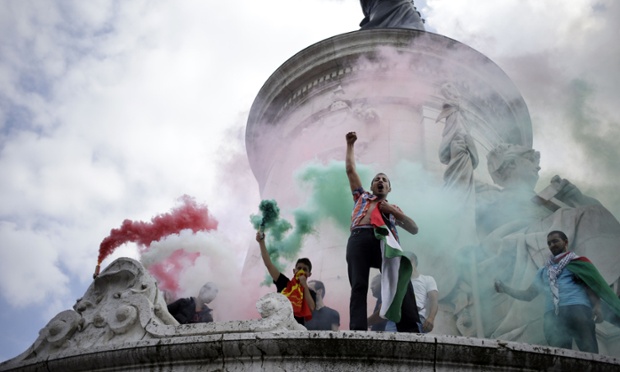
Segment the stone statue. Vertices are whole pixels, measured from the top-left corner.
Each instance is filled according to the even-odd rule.
[[[413,1],[409,0],[360,0],[361,5],[364,17],[360,24],[361,29],[382,28],[404,28],[420,30],[424,31],[424,23],[419,12],[415,8]]]
[[[482,249],[490,255],[479,263],[479,273],[485,277],[479,281],[489,286],[488,279],[493,276],[520,288],[526,288],[536,272],[544,263],[548,255],[545,238],[548,232],[554,230],[564,230],[573,242],[573,250],[576,254],[586,256],[597,266],[608,284],[616,282],[620,274],[620,224],[612,214],[595,199],[582,194],[578,188],[568,181],[557,176],[553,177],[549,186],[539,195],[534,193],[539,171],[539,153],[521,146],[501,144],[488,154],[489,171],[495,183],[503,187],[501,191],[489,189],[480,194],[477,224],[485,237],[481,242]],[[542,312],[536,315],[531,307],[513,300],[499,299],[496,295],[482,298],[489,306],[498,305],[502,311],[496,317],[497,324],[489,326],[486,333],[493,337],[509,339],[520,337],[519,332],[523,330],[525,339],[529,339],[526,329],[531,326],[531,334],[536,333],[536,342],[541,340],[539,323]]]
[[[39,336],[32,346],[22,354],[2,364],[0,369],[40,360],[51,359],[81,352],[125,347],[130,348],[137,343],[167,338],[228,333],[263,332],[307,330],[295,321],[290,301],[283,295],[276,293],[269,293],[258,300],[256,307],[262,319],[211,323],[200,323],[180,325],[168,311],[162,293],[158,288],[155,280],[138,261],[123,257],[111,263],[100,275],[96,277],[82,298],[77,301],[72,310],[66,310],[58,314],[39,332]]]
[[[469,133],[470,119],[469,111],[462,106],[461,95],[457,88],[450,83],[442,84],[441,92],[445,99],[443,109],[437,118],[437,122],[445,118],[445,124],[439,149],[439,158],[441,163],[447,165],[444,175],[444,189],[452,194],[455,200],[459,200],[458,208],[454,208],[451,218],[455,221],[451,225],[459,228],[453,232],[463,246],[478,244],[477,235],[475,229],[475,184],[474,171],[478,166],[479,158],[473,138]]]
[[[535,303],[522,303],[495,294],[492,287],[494,279],[500,279],[515,288],[528,288],[536,272],[544,263],[548,255],[546,236],[550,230],[564,230],[573,244],[575,254],[586,256],[597,266],[608,284],[614,284],[620,276],[620,223],[598,200],[585,195],[568,180],[555,176],[547,187],[538,194],[534,191],[538,178],[540,154],[536,150],[513,144],[499,144],[487,154],[488,170],[496,186],[474,181],[473,173],[477,160],[475,145],[472,140],[467,140],[467,122],[456,104],[446,105],[439,119],[446,118],[446,126],[440,152],[441,161],[449,165],[444,176],[447,189],[456,189],[468,198],[460,208],[466,209],[475,204],[475,222],[465,218],[459,231],[464,231],[466,235],[462,242],[456,237],[462,248],[460,257],[474,257],[463,266],[461,279],[467,283],[459,285],[471,289],[464,300],[462,294],[457,299],[463,310],[472,305],[475,310],[462,312],[468,317],[467,322],[456,322],[478,328],[477,332],[471,329],[461,330],[461,334],[543,344],[541,312],[534,306],[542,306],[542,300]],[[467,230],[476,231],[477,238],[473,238]],[[477,320],[470,319],[472,313],[477,313]],[[464,269],[473,264],[474,268]]]
[[[60,353],[74,352],[81,349],[87,349],[105,344],[113,345],[144,337],[148,324],[178,325],[177,321],[168,313],[166,304],[154,278],[148,274],[139,262],[128,258],[115,260],[102,274],[96,277],[82,298],[77,301],[72,310],[66,310],[58,314],[39,332],[39,336],[30,348],[15,359],[20,360],[44,357]]]

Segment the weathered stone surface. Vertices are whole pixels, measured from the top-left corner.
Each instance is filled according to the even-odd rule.
[[[180,330],[175,337],[138,341],[121,345],[100,346],[84,351],[65,352],[52,358],[31,360],[27,362],[0,365],[0,370],[41,371],[174,371],[283,371],[310,370],[351,371],[472,371],[476,370],[495,371],[573,371],[577,370],[598,371],[617,371],[620,367],[620,360],[611,357],[574,351],[492,340],[459,337],[346,331],[342,332],[312,331],[269,332],[187,336]]]

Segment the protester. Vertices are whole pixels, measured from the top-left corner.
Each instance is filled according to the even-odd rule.
[[[435,279],[431,276],[420,274],[418,270],[418,257],[413,253],[408,253],[413,266],[413,273],[411,279],[415,295],[418,312],[420,320],[419,329],[419,333],[427,333],[433,331],[435,318],[438,311],[438,291]],[[395,332],[396,328],[394,323],[389,321],[385,329],[387,331]]]
[[[316,293],[310,289],[307,282],[307,278],[311,276],[312,264],[308,258],[302,258],[298,259],[293,270],[293,279],[290,279],[280,272],[271,260],[265,244],[265,234],[260,231],[256,233],[256,240],[259,244],[263,261],[277,289],[277,292],[286,296],[291,302],[295,318],[299,324],[304,325],[306,321],[312,319],[312,313],[315,309]]]
[[[544,267],[539,270],[533,282],[527,290],[518,290],[510,287],[497,279],[495,283],[495,289],[500,293],[504,293],[518,300],[531,301],[541,293],[545,293],[544,334],[549,346],[572,349],[573,339],[580,351],[598,353],[598,346],[595,329],[595,322],[602,322],[602,317],[600,303],[601,298],[613,309],[616,314],[620,314],[620,301],[604,280],[594,265],[585,257],[581,257],[568,250],[569,241],[565,233],[561,231],[551,231],[547,237],[547,242],[551,255]]]
[[[211,308],[207,305],[213,301],[217,295],[219,290],[216,284],[212,282],[209,282],[202,286],[197,297],[181,298],[167,305],[168,312],[181,324],[196,323],[206,323],[214,321]]]
[[[399,332],[418,332],[418,324],[419,320],[412,286],[409,280],[412,270],[411,264],[408,258],[404,257],[398,241],[397,225],[414,235],[418,232],[417,224],[399,208],[387,201],[387,196],[391,190],[391,183],[386,174],[378,173],[372,180],[370,189],[372,193],[364,190],[355,165],[354,147],[357,137],[355,131],[346,134],[346,171],[355,204],[352,213],[351,233],[347,245],[346,258],[348,266],[348,276],[351,287],[350,308],[350,329],[366,331],[368,327],[367,310],[367,297],[370,268],[379,268],[382,273],[382,305],[380,315],[396,322]]]
[[[338,331],[340,324],[340,314],[335,310],[329,307],[324,304],[325,288],[323,281],[313,280],[308,283],[311,290],[314,290],[316,294],[315,309],[312,313],[312,319],[306,322],[306,328],[309,330],[325,330]]]

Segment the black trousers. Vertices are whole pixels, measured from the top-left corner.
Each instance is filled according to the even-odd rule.
[[[380,241],[374,236],[374,232],[372,228],[359,228],[352,231],[347,244],[346,258],[348,266],[348,276],[351,287],[350,308],[350,330],[368,330],[367,317],[367,299],[369,283],[370,268],[376,268],[381,269],[382,260],[380,246]],[[409,280],[407,291],[401,309],[402,314],[400,322],[396,324],[398,332],[419,332],[418,323],[420,322],[416,303],[412,285]]]
[[[573,338],[580,351],[598,353],[598,345],[596,337],[595,324],[593,320],[593,313],[590,307],[582,305],[559,306],[559,314],[555,315],[554,311],[549,311],[544,314],[544,332],[546,340],[550,346],[558,347],[572,350]]]

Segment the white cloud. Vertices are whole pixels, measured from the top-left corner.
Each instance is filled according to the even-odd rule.
[[[187,1],[180,2],[150,1],[115,2],[105,1],[74,1],[40,2],[11,0],[0,3],[0,168],[3,180],[0,184],[0,244],[4,278],[0,291],[11,312],[18,312],[26,306],[45,307],[40,319],[22,331],[33,339],[54,311],[70,307],[90,283],[100,241],[126,218],[145,221],[170,209],[180,195],[188,194],[207,204],[221,224],[222,233],[229,234],[236,247],[247,246],[248,218],[258,204],[258,190],[247,189],[255,184],[244,154],[243,124],[254,97],[271,72],[293,54],[313,42],[357,27],[342,17],[346,6],[357,11],[358,3],[323,1],[296,3],[282,0],[222,2]],[[2,345],[4,360],[25,349],[12,344],[8,333]],[[121,255],[136,256],[136,245],[121,246],[105,263]],[[68,282],[79,277],[73,288]],[[239,251],[233,257],[242,263]],[[300,19],[311,21],[300,26]]]
[[[11,299],[12,303],[18,306],[29,305],[67,294],[68,277],[59,266],[59,256],[57,251],[53,249],[53,238],[46,232],[37,231],[36,227],[28,226],[21,228],[9,222],[0,222],[0,236],[2,236],[2,250],[0,250],[0,288],[4,296]]]

